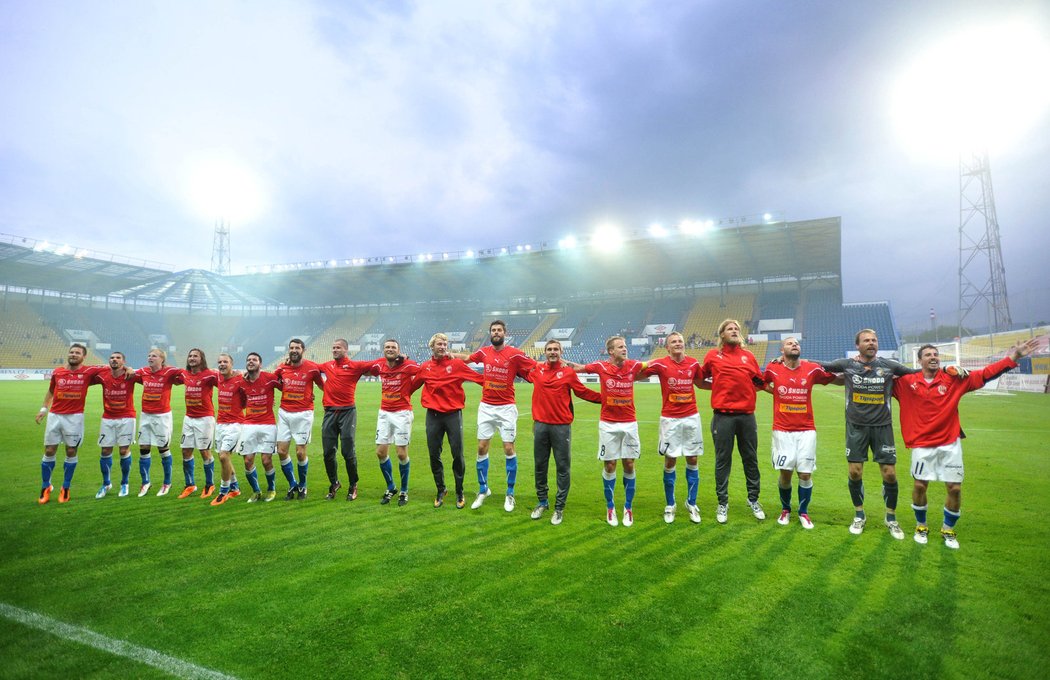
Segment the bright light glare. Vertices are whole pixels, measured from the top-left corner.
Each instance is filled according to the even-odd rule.
[[[558,244],[560,248],[565,249],[574,249],[577,245],[577,240],[575,236],[570,235],[558,240]]]
[[[623,238],[618,227],[612,224],[602,224],[597,227],[592,234],[590,241],[591,245],[597,249],[604,252],[614,252],[619,250],[623,244]]]
[[[900,136],[907,148],[918,156],[951,157],[963,151],[986,149],[1000,150],[1020,142],[1050,106],[1050,89],[1046,85],[1046,75],[1050,70],[1050,42],[1029,23],[1017,21],[996,26],[975,28],[940,42],[921,55],[895,85],[891,113]]]
[[[186,198],[200,218],[209,221],[221,219],[239,225],[247,223],[260,216],[267,208],[267,199],[262,180],[255,171],[238,158],[221,152],[209,152],[192,155],[184,163],[183,172]]]
[[[648,231],[650,235],[656,238],[662,238],[668,236],[668,231],[662,224],[654,223],[649,226]]]

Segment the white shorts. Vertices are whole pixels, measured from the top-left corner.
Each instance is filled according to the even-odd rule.
[[[216,430],[214,445],[219,452],[231,452],[236,451],[241,437],[241,424],[237,423],[222,423],[217,425]]]
[[[955,483],[962,483],[964,475],[961,440],[958,439],[952,443],[932,448],[913,448],[911,454],[911,471],[914,479],[925,481],[935,481]]]
[[[258,453],[265,454],[274,454],[276,447],[276,434],[277,430],[276,425],[242,424],[241,429],[241,438],[237,448],[237,453],[241,455],[249,455]]]
[[[45,426],[44,441],[44,446],[56,446],[63,443],[68,447],[78,447],[83,439],[84,431],[84,414],[60,414],[48,413]]]
[[[773,468],[779,470],[792,470],[802,473],[812,473],[816,468],[816,430],[800,431],[783,431],[773,430],[772,437],[771,457]]]
[[[181,441],[181,447],[187,449],[210,450],[213,443],[215,431],[215,418],[211,416],[197,418],[185,417],[183,423]]]
[[[112,419],[102,418],[100,428],[99,444],[100,448],[129,447],[134,441],[136,418],[118,418]]]
[[[140,447],[156,446],[161,449],[167,449],[170,443],[173,427],[172,413],[170,412],[160,414],[140,413],[138,439]]]
[[[513,443],[516,438],[516,428],[518,416],[518,410],[515,404],[501,405],[491,405],[483,402],[478,405],[477,420],[477,438],[482,441],[491,440],[497,430],[503,443]]]
[[[637,422],[612,423],[599,420],[599,448],[598,459],[604,461],[622,459],[637,459],[640,455],[640,442]]]
[[[703,443],[701,426],[699,414],[680,418],[660,417],[658,450],[661,455],[674,458],[685,456],[689,457],[703,455]]]
[[[282,442],[294,441],[298,445],[310,444],[314,420],[314,414],[313,410],[298,412],[289,412],[278,408],[277,441]]]
[[[376,440],[376,445],[388,445],[392,443],[396,446],[409,446],[414,418],[414,412],[410,410],[391,412],[380,410],[378,414]]]

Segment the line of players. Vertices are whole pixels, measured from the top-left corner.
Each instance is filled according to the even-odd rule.
[[[333,360],[320,364],[304,360],[302,340],[290,340],[285,361],[272,373],[261,371],[261,356],[249,353],[243,374],[233,371],[232,356],[219,354],[217,371],[208,369],[203,350],[190,350],[185,370],[167,366],[164,351],[150,350],[147,368],[129,371],[120,352],[112,353],[108,367],[83,367],[86,349],[77,343],[70,347],[67,367],[56,369],[37,422],[47,415],[40,504],[49,501],[58,444],[67,445],[59,503],[67,501],[83,427],[84,404],[89,385],[102,384],[104,409],[100,433],[102,484],[96,499],[111,491],[112,448],[120,449],[120,496],[129,495],[130,449],[135,429],[134,383],[143,384],[139,430],[141,497],[150,490],[151,447],[159,449],[165,478],[157,495],[167,495],[172,484],[170,387],[185,384],[186,411],[181,440],[186,485],[179,498],[196,493],[193,449],[201,451],[206,477],[201,497],[208,498],[215,492],[213,442],[220,454],[221,480],[213,506],[241,494],[230,457],[240,453],[252,492],[249,503],[276,498],[274,451],[289,485],[286,500],[307,498],[308,444],[313,430],[314,385],[323,390],[322,438],[330,501],[341,489],[336,458],[340,443],[348,478],[347,500],[357,499],[356,422],[355,389],[362,375],[379,375],[382,393],[376,436],[377,456],[387,488],[380,503],[408,503],[409,446],[413,421],[411,394],[422,387],[421,405],[426,409],[426,437],[436,489],[435,508],[443,505],[447,492],[441,455],[445,438],[451,448],[457,509],[465,507],[462,425],[466,380],[483,385],[478,412],[477,496],[470,507],[479,509],[491,492],[488,482],[490,442],[498,431],[504,448],[507,489],[503,509],[515,509],[517,409],[513,382],[517,376],[533,383],[535,480],[538,502],[530,516],[539,520],[549,509],[547,476],[550,456],[554,456],[558,483],[551,523],[561,523],[570,484],[572,395],[600,405],[599,447],[608,524],[619,525],[615,497],[617,463],[622,460],[624,496],[622,524],[633,525],[634,463],[641,453],[632,387],[637,379],[657,375],[663,392],[658,451],[664,458],[665,522],[675,521],[676,459],[686,458],[687,510],[694,524],[702,520],[696,501],[703,441],[694,388],[711,389],[718,523],[728,522],[728,484],[734,440],[744,467],[749,507],[756,519],[763,520],[757,457],[756,392],[773,394],[772,460],[782,506],[778,524],[790,523],[792,474],[798,474],[798,517],[804,529],[814,527],[808,513],[817,448],[810,395],[815,384],[846,384],[848,485],[856,513],[849,531],[860,535],[866,523],[862,474],[869,449],[882,474],[887,526],[893,538],[904,538],[895,515],[897,490],[890,396],[902,403],[902,432],[912,453],[917,543],[927,542],[926,489],[929,481],[945,481],[947,489],[942,535],[948,547],[959,547],[953,528],[960,514],[962,463],[957,405],[961,396],[1010,369],[1036,346],[1035,341],[1013,347],[1008,357],[970,375],[941,372],[935,346],[919,348],[920,370],[879,357],[876,333],[866,328],[856,335],[857,357],[830,362],[806,362],[795,337],[782,341],[780,358],[761,371],[753,354],[744,348],[739,322],[727,318],[718,328],[719,344],[700,361],[684,354],[684,339],[678,332],[667,336],[667,356],[646,363],[628,359],[625,338],[616,335],[606,342],[607,359],[583,365],[562,361],[559,341],[547,341],[541,363],[506,343],[506,324],[498,319],[489,326],[490,344],[471,354],[450,354],[447,336],[437,333],[429,341],[432,357],[420,365],[402,355],[397,340],[386,340],[383,357],[374,361],[349,361],[345,339],[332,344]],[[601,393],[588,389],[578,378],[579,371],[600,376]],[[393,443],[398,457],[400,487],[395,486],[389,444]],[[268,489],[262,492],[254,463],[261,456]],[[218,389],[218,418],[212,404],[212,387]],[[295,470],[290,455],[290,443],[297,445]],[[274,417],[275,391],[281,391],[280,405]],[[480,376],[466,362],[483,364]]]

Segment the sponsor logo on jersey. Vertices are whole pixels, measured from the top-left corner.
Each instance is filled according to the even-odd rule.
[[[853,403],[866,404],[885,404],[885,398],[883,394],[864,394],[854,393],[852,399]]]

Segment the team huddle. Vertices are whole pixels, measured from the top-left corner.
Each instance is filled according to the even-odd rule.
[[[937,348],[926,344],[918,350],[918,370],[879,356],[876,332],[866,328],[855,335],[858,356],[829,362],[802,361],[799,341],[789,337],[781,342],[781,356],[763,370],[744,344],[739,322],[728,318],[718,326],[718,345],[701,360],[685,355],[685,338],[675,331],[666,337],[667,356],[646,362],[628,359],[626,339],[615,335],[606,342],[607,357],[587,364],[563,361],[561,343],[549,339],[539,362],[506,343],[507,325],[498,319],[489,325],[490,344],[468,354],[451,353],[447,336],[439,332],[430,339],[431,358],[419,364],[403,355],[396,339],[385,340],[381,359],[350,361],[346,339],[333,342],[331,362],[317,363],[304,359],[304,341],[291,339],[286,357],[273,372],[264,371],[259,353],[248,353],[243,371],[235,371],[230,354],[218,354],[217,369],[209,369],[204,351],[191,348],[184,369],[167,365],[165,351],[150,349],[146,366],[132,371],[121,352],[112,352],[107,366],[85,366],[86,346],[72,344],[66,366],[55,369],[36,422],[46,419],[39,504],[49,503],[58,447],[67,449],[58,503],[68,502],[83,432],[88,387],[101,384],[103,407],[99,438],[102,484],[95,496],[102,499],[112,491],[112,451],[118,450],[121,477],[117,496],[130,496],[131,447],[138,439],[141,498],[151,490],[152,449],[162,457],[163,481],[156,495],[167,496],[173,483],[171,387],[185,385],[185,414],[180,441],[185,485],[178,498],[198,495],[217,507],[242,494],[232,456],[241,456],[251,504],[277,498],[274,452],[287,483],[286,501],[308,498],[309,445],[314,427],[315,386],[323,392],[322,447],[330,501],[341,492],[337,454],[345,461],[348,502],[358,498],[356,385],[363,376],[378,376],[382,392],[376,423],[376,453],[386,489],[379,503],[407,505],[411,462],[408,454],[414,417],[411,395],[421,389],[427,447],[436,491],[433,506],[442,507],[448,494],[441,455],[446,439],[451,452],[456,508],[465,508],[462,412],[466,404],[465,381],[483,386],[477,413],[477,495],[470,507],[477,510],[491,494],[488,451],[496,433],[503,444],[506,480],[504,511],[514,511],[517,475],[515,379],[531,382],[536,504],[529,516],[540,520],[550,509],[548,478],[550,457],[556,464],[556,489],[551,524],[562,523],[570,485],[573,396],[599,405],[599,450],[608,525],[634,524],[635,464],[642,451],[634,402],[634,382],[654,376],[660,381],[662,401],[657,449],[664,458],[665,523],[676,520],[676,461],[685,457],[686,509],[692,523],[702,522],[697,497],[703,437],[695,389],[711,390],[711,434],[715,449],[716,521],[728,522],[728,486],[734,441],[744,469],[749,510],[762,521],[756,414],[757,392],[773,394],[772,464],[778,475],[781,526],[791,523],[793,474],[798,478],[797,520],[806,529],[814,528],[809,512],[816,458],[816,434],[811,399],[815,384],[845,385],[848,486],[855,513],[849,532],[861,535],[865,526],[863,467],[870,453],[882,472],[886,528],[895,539],[905,538],[896,516],[898,490],[891,398],[899,400],[902,436],[912,452],[914,541],[927,544],[927,486],[933,480],[947,484],[941,537],[948,548],[959,548],[955,525],[960,516],[963,469],[958,405],[962,396],[1013,368],[1038,345],[1034,340],[1015,346],[1005,358],[979,370],[941,369]],[[622,466],[623,513],[616,512],[617,465]],[[600,391],[591,390],[579,379],[580,372],[599,376]],[[194,451],[201,452],[205,480],[197,486]],[[263,491],[254,462],[260,457],[267,487]],[[392,443],[399,463],[397,485],[389,452]],[[142,385],[139,414],[134,405],[135,383]],[[216,486],[214,450],[218,452],[220,475]]]

